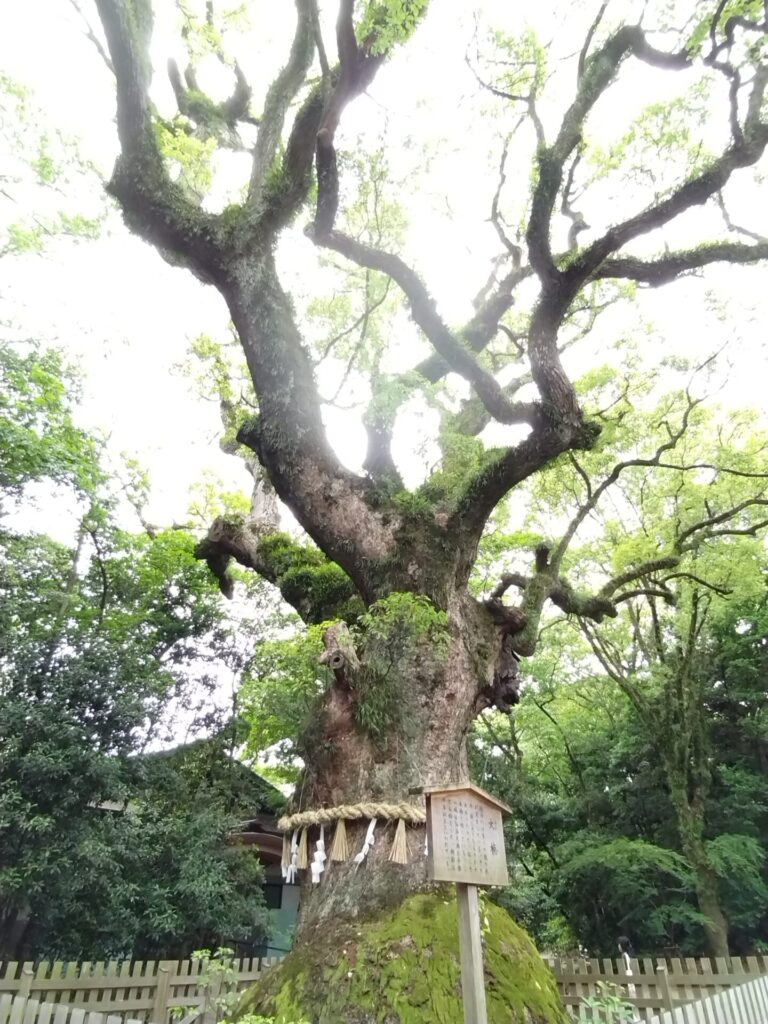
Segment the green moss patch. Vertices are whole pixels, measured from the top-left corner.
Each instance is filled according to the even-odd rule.
[[[464,1024],[461,999],[457,909],[455,900],[435,894],[412,896],[396,910],[370,921],[319,931],[317,941],[298,948],[245,994],[238,1009],[238,1017],[253,1012],[275,1017],[278,1023],[306,1019],[315,1024]],[[565,1024],[568,1020],[557,992],[556,982],[527,935],[500,907],[488,903],[483,907],[486,979],[489,1024]]]

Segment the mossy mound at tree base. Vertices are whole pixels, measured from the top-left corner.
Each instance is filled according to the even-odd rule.
[[[379,918],[320,932],[317,942],[301,945],[246,992],[238,1008],[237,1017],[252,1013],[274,1017],[279,1024],[305,1020],[315,1024],[465,1024],[461,999],[457,908],[455,899],[436,894],[414,896]],[[498,905],[483,905],[486,984],[489,1024],[564,1024],[568,1021],[552,975],[527,934]]]

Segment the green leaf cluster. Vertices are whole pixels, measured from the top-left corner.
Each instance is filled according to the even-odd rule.
[[[375,55],[388,53],[396,46],[408,40],[427,11],[429,0],[369,0],[364,9],[363,14],[357,29],[357,34],[363,45],[371,53]]]
[[[177,954],[226,933],[252,942],[262,936],[267,923],[258,894],[259,870],[249,850],[226,843],[231,825],[264,803],[264,784],[231,756],[237,741],[211,711],[200,715],[195,706],[209,694],[231,645],[230,627],[223,619],[220,599],[205,567],[194,557],[195,538],[180,529],[133,535],[122,527],[97,440],[72,424],[78,384],[57,353],[0,347],[3,447],[0,500],[8,511],[33,483],[58,496],[72,491],[75,535],[69,543],[24,530],[19,515],[0,521],[0,915],[9,928],[0,935],[0,956],[16,956],[14,922],[26,920],[24,956],[76,959]],[[146,747],[167,741],[173,708],[192,729],[205,726],[216,734],[206,744],[168,754],[146,755]],[[134,464],[127,490],[141,505],[147,481]]]
[[[34,345],[18,346],[0,340],[0,431],[3,441],[0,451],[0,511],[3,499],[18,499],[28,484],[46,479],[71,486],[80,493],[91,491],[103,478],[97,463],[98,442],[76,426],[72,415],[78,392],[78,385],[71,368],[66,365],[60,352]]]

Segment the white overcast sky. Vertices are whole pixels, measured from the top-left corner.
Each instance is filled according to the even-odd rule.
[[[0,299],[25,330],[64,346],[80,360],[87,376],[82,421],[109,432],[113,451],[130,451],[149,469],[153,486],[151,517],[159,521],[185,518],[189,486],[208,468],[233,483],[247,484],[235,460],[222,456],[217,447],[217,406],[194,397],[186,380],[174,371],[192,338],[202,332],[222,337],[228,322],[223,300],[184,271],[172,269],[148,246],[129,235],[115,213],[100,241],[75,245],[61,240],[45,256],[4,261]],[[376,132],[386,115],[395,144],[402,146],[397,165],[405,176],[409,161],[408,137],[449,138],[446,155],[436,160],[419,196],[407,197],[411,223],[409,246],[448,320],[464,317],[497,249],[486,220],[496,176],[485,155],[495,125],[489,120],[478,124],[469,101],[478,91],[464,60],[476,6],[455,0],[436,0],[418,41],[381,72],[369,95],[356,102],[344,124],[344,140]],[[59,129],[80,139],[84,150],[107,174],[116,153],[113,89],[109,76],[66,0],[15,0],[8,4],[0,46],[0,64],[7,74],[33,89],[39,106]],[[763,267],[718,274],[717,291],[729,313],[725,324],[712,317],[700,282],[684,282],[648,298],[644,308],[657,327],[657,352],[705,356],[728,340],[733,364],[723,401],[762,407],[765,377],[764,326],[768,320],[768,275]],[[643,88],[631,71],[601,113],[598,129],[608,142],[643,101],[666,95],[670,78],[643,71]],[[520,31],[529,17],[545,39],[558,25],[565,5],[547,0],[535,5],[489,0],[480,6],[509,31]],[[288,0],[255,1],[257,36],[268,55],[283,53],[290,35],[293,6]],[[330,433],[346,460],[355,467],[362,457],[362,437],[353,415],[330,414]],[[765,196],[752,186],[735,193],[733,217],[768,232]],[[285,246],[284,261],[295,262],[297,284],[313,280],[302,270],[314,256],[299,230]],[[681,228],[683,241],[720,225],[696,214]],[[171,0],[154,0],[160,15],[156,46],[158,65],[169,42],[161,26]],[[570,16],[582,32],[597,3],[569,4]],[[407,463],[416,430],[410,423],[398,435],[398,454]],[[579,48],[579,35],[560,36],[560,56]],[[557,105],[543,111],[551,135],[556,123]],[[168,103],[168,87],[158,80],[157,102]],[[585,354],[574,357],[573,370],[585,369]],[[616,9],[632,10],[635,4],[616,0]]]

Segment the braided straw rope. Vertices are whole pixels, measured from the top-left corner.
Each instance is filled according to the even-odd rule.
[[[424,809],[408,803],[383,803],[366,802],[306,811],[280,818],[277,823],[278,830],[284,832],[308,826],[326,824],[343,819],[378,818],[394,820],[401,819],[412,824],[418,824],[426,821],[426,813]]]

